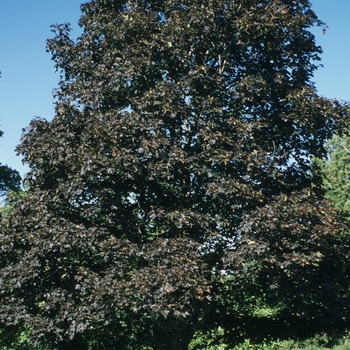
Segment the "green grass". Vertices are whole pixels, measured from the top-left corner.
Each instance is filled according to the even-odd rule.
[[[343,338],[336,344],[332,344],[332,341],[325,336],[317,336],[313,338],[302,341],[287,340],[281,341],[277,341],[266,344],[252,344],[248,341],[244,342],[244,343],[233,348],[232,350],[327,350],[331,349],[336,350],[350,350],[350,339],[348,334],[348,338]]]
[[[189,350],[350,350],[350,331],[341,337],[328,335],[324,333],[316,335],[311,338],[303,340],[278,340],[259,343],[260,344],[253,343],[249,340],[245,340],[244,342],[233,347],[230,347],[223,343],[220,343],[220,339],[224,332],[220,329],[206,335],[198,334],[196,335],[190,345]],[[12,334],[0,329],[0,350],[36,350],[30,344],[27,331]],[[214,346],[214,340],[216,344]]]
[[[350,332],[345,335],[345,336],[338,338],[331,337],[325,334],[321,334],[302,341],[290,340],[280,340],[256,344],[252,343],[248,340],[234,347],[229,347],[225,344],[211,345],[209,337],[199,336],[191,343],[190,350],[194,349],[199,350],[350,350]],[[220,338],[220,329],[217,334]]]

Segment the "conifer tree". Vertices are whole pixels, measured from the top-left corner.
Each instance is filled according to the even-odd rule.
[[[324,188],[326,193],[325,196],[332,201],[337,209],[343,211],[346,216],[350,218],[350,143],[350,137],[345,135],[341,137],[336,136],[329,141],[327,145],[328,155],[324,158],[317,162],[324,174]]]

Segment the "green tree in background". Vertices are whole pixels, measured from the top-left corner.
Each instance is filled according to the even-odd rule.
[[[324,180],[325,196],[332,201],[337,209],[343,211],[350,219],[350,136],[344,136],[342,137],[336,136],[327,143],[328,157],[318,162],[324,174]]]
[[[325,140],[349,125],[349,109],[347,105],[318,96],[311,79],[321,52],[309,30],[313,26],[323,26],[305,0],[214,0],[210,1],[162,0],[96,0],[83,3],[80,23],[84,33],[74,42],[70,37],[68,24],[53,26],[55,37],[48,41],[48,50],[62,75],[56,95],[56,114],[51,122],[41,119],[34,119],[25,132],[18,150],[31,169],[27,177],[28,193],[2,221],[0,237],[1,256],[0,271],[0,318],[6,325],[19,324],[28,327],[36,344],[58,349],[140,349],[145,346],[161,350],[186,350],[195,332],[220,325],[227,341],[232,342],[249,323],[246,318],[252,313],[244,301],[260,298],[277,309],[281,318],[288,315],[301,325],[324,320],[330,328],[348,316],[345,297],[348,287],[347,254],[349,245],[340,240],[344,225],[323,198],[322,181],[312,176],[312,157],[326,155]]]
[[[19,173],[18,172],[18,171],[12,169],[6,165],[2,165],[0,162],[0,197],[4,196],[8,190],[11,190],[16,191],[20,189],[21,182],[21,178]],[[0,130],[0,137],[2,137],[4,132]],[[1,75],[1,70],[0,72],[0,77]]]
[[[1,165],[1,162],[0,165],[0,196],[2,196],[6,194],[8,190],[11,190],[16,191],[20,189],[21,182],[21,178],[17,170],[12,169],[6,165]]]
[[[0,197],[4,196],[9,190],[16,191],[20,190],[21,186],[21,179],[20,175],[18,171],[12,169],[6,165],[2,165],[0,162]],[[0,137],[2,137],[3,133],[0,129]]]

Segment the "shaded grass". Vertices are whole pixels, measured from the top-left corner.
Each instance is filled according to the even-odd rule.
[[[191,343],[190,350],[194,349],[199,350],[350,350],[350,332],[348,332],[342,337],[335,337],[327,335],[326,333],[318,334],[310,338],[303,340],[279,340],[257,343],[259,344],[253,343],[247,340],[233,347],[230,347],[224,344],[219,344],[211,345],[209,341],[206,345],[206,341],[203,337],[199,336]],[[220,329],[217,334],[220,338]]]

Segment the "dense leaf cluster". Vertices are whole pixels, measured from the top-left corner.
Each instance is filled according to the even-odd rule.
[[[308,320],[326,316],[333,325],[349,314],[345,308],[348,279],[346,254],[349,246],[340,236],[345,227],[324,199],[320,179],[312,174],[312,157],[325,155],[325,141],[349,123],[348,105],[318,96],[310,80],[321,52],[309,30],[313,25],[322,25],[306,0],[283,0],[139,1],[95,0],[83,4],[80,24],[84,32],[75,42],[69,37],[69,25],[54,25],[55,37],[47,42],[62,79],[56,92],[56,114],[52,122],[36,118],[25,131],[18,149],[31,169],[26,179],[29,189],[28,194],[2,222],[0,238],[1,253],[0,272],[0,317],[7,325],[22,324],[30,326],[35,342],[61,348],[123,348],[186,349],[195,331],[214,325],[224,327],[229,341],[246,310],[242,300],[253,295],[264,297],[268,303],[297,318],[302,314]]]

